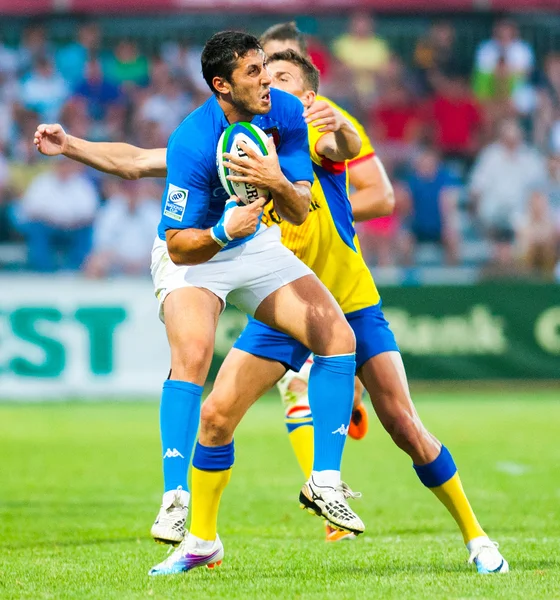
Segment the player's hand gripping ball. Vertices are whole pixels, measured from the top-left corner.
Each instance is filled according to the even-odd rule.
[[[267,135],[258,127],[246,122],[239,122],[231,125],[223,132],[218,142],[216,158],[217,162],[217,168],[221,184],[230,196],[237,196],[243,204],[250,204],[260,197],[269,198],[269,190],[259,188],[249,182],[238,182],[227,179],[228,175],[237,175],[241,174],[225,165],[224,152],[236,157],[244,158],[248,155],[238,143],[242,141],[259,156],[268,156],[267,141]]]

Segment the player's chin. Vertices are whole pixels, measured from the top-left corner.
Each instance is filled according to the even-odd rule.
[[[255,106],[254,113],[257,114],[265,114],[269,112],[271,108],[270,94],[260,97],[257,102]]]

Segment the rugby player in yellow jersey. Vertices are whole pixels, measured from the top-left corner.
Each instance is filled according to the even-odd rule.
[[[353,225],[352,211],[347,192],[347,169],[345,163],[335,162],[317,151],[318,143],[343,115],[336,111],[329,117],[315,118],[323,114],[315,102],[319,74],[309,61],[292,49],[269,55],[269,66],[274,86],[298,96],[302,101],[312,122],[309,128],[310,149],[315,177],[312,187],[312,205],[309,215],[302,225],[294,226],[278,218],[270,204],[265,207],[265,222],[280,224],[283,243],[310,267],[334,295],[355,333],[357,373],[368,392],[379,419],[396,444],[410,456],[419,479],[446,507],[459,525],[472,562],[480,573],[507,572],[508,564],[480,526],[464,492],[452,455],[423,425],[413,405],[408,388],[403,362],[393,335],[381,310],[381,300],[370,272],[362,257]],[[287,335],[251,318],[225,362],[224,366],[205,405],[216,429],[205,434],[222,436],[220,406],[226,401],[231,404],[233,394],[237,403],[248,407],[257,399],[256,390],[265,391],[278,381],[287,367],[298,373],[310,355],[309,351]],[[298,412],[291,425],[292,431],[307,430],[299,445],[294,444],[305,475],[310,475],[313,444],[309,423],[312,419],[311,412]],[[313,501],[313,489],[308,484],[299,495],[303,505],[308,507]]]
[[[309,246],[303,243],[298,231],[281,222],[285,243],[293,243],[295,252],[304,256],[322,280],[330,283],[331,290],[341,305],[356,334],[358,374],[367,388],[379,418],[398,446],[407,452],[422,483],[433,491],[459,524],[471,558],[480,573],[505,572],[508,568],[507,563],[479,525],[464,493],[451,454],[423,426],[412,404],[401,358],[392,334],[381,312],[379,295],[361,255],[352,224],[352,216],[346,192],[346,171],[344,163],[330,161],[316,151],[316,142],[325,126],[317,122],[309,129],[316,179],[313,188],[314,209],[302,227],[309,237]],[[225,361],[211,394],[203,405],[205,427],[201,431],[201,444],[206,445],[222,444],[233,436],[230,407],[235,406],[237,422],[250,405],[282,378],[288,366],[297,371],[309,357],[309,351],[284,334],[252,320]],[[111,172],[131,175],[137,173],[161,174],[149,166],[150,160],[125,147],[125,160],[113,152],[115,145],[106,146],[100,159],[97,145],[66,138],[60,128],[45,125],[37,132],[36,143],[44,153],[59,153],[63,147],[65,154]],[[270,65],[275,85],[297,94],[307,107],[312,104],[316,88],[312,78],[313,67],[299,55],[288,54],[273,56]],[[197,520],[199,529],[205,526],[214,531],[221,490],[199,490],[193,485],[193,523]],[[315,483],[311,477],[299,496],[303,504],[313,507]],[[333,113],[328,117],[331,130],[341,115]],[[266,219],[278,220],[271,209],[267,211]],[[135,157],[126,168],[122,166],[131,156]],[[335,430],[332,435],[346,435],[345,431]],[[313,451],[312,444],[308,444],[309,453]]]
[[[379,309],[379,321],[369,320],[362,314],[371,311],[372,301],[380,301],[369,272],[361,278],[350,276],[345,280],[345,260],[335,275],[333,261],[325,261],[323,268],[332,273],[323,277],[319,265],[314,263],[311,244],[305,249],[295,241],[302,239],[304,229],[309,229],[318,211],[313,211],[301,227],[296,229],[286,223],[281,224],[284,243],[315,271],[335,296],[354,328],[357,340],[357,374],[366,387],[378,417],[396,444],[412,458],[414,467],[422,483],[433,491],[458,523],[468,550],[470,562],[474,562],[481,573],[508,571],[508,565],[479,525],[464,492],[450,453],[424,427],[416,412],[411,399],[403,363],[391,333]],[[347,162],[350,183],[356,190],[350,197],[354,221],[365,220],[390,213],[394,203],[391,185],[364,129],[356,119],[344,112],[362,136],[362,150],[356,159]],[[309,474],[313,451],[312,417],[307,396],[307,384],[311,361],[309,357],[300,369],[290,369],[278,384],[284,403],[290,440],[304,474]],[[288,49],[306,55],[306,40],[293,21],[272,26],[259,38],[268,57]],[[269,59],[269,66],[274,79],[273,84],[304,99],[308,86],[300,84],[294,69],[287,72],[285,63],[275,63]],[[371,292],[369,309],[359,310],[362,295],[345,295],[341,289],[346,284],[350,293],[358,285]],[[351,533],[332,529],[327,524],[327,542],[353,537]],[[348,217],[331,210],[333,220],[341,232]],[[364,263],[360,256],[353,255],[349,248],[339,245],[336,249],[356,262]],[[310,147],[313,153],[314,141],[320,130],[310,128]],[[352,324],[361,313],[363,321],[357,328]],[[317,180],[311,190],[315,204]],[[330,100],[317,96],[316,100],[324,100],[335,106]],[[319,180],[326,178],[323,170],[322,178],[315,167]],[[332,170],[332,165],[323,164],[324,168]],[[314,167],[318,157],[313,155]],[[337,287],[331,287],[334,279]]]

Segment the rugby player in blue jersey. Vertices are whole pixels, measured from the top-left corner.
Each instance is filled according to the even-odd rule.
[[[277,214],[296,225],[304,221],[309,209],[312,172],[303,104],[292,95],[270,88],[271,78],[266,67],[265,56],[256,37],[237,32],[222,32],[209,39],[202,54],[202,72],[214,95],[184,120],[169,140],[167,155],[167,181],[162,200],[162,216],[152,255],[152,275],[171,350],[171,374],[163,386],[160,417],[165,491],[163,506],[180,496],[183,507],[188,505],[187,472],[198,429],[202,391],[212,357],[216,324],[227,300],[267,324],[292,336],[314,352],[316,357],[309,384],[310,403],[315,417],[315,456],[313,476],[306,485],[312,487],[317,511],[336,527],[359,533],[365,526],[347,504],[348,490],[340,481],[340,463],[352,410],[355,363],[355,338],[334,298],[309,268],[281,244],[278,226],[266,227],[260,221],[264,197],[247,206],[239,206],[220,185],[215,163],[216,148],[221,134],[232,122],[249,121],[270,134],[267,157],[251,157],[251,184],[271,192]],[[220,446],[195,445],[193,460],[193,481],[214,491],[226,487],[234,458],[233,442]],[[218,562],[224,553],[219,537],[192,530],[180,569]],[[176,531],[179,541],[185,533]]]

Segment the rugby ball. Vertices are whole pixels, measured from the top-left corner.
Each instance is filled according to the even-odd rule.
[[[258,127],[247,122],[240,122],[230,125],[222,134],[218,143],[216,156],[217,168],[221,184],[230,196],[234,195],[240,198],[243,204],[250,204],[261,196],[269,198],[269,190],[259,188],[249,183],[231,181],[227,179],[228,174],[237,175],[237,172],[224,166],[223,154],[227,153],[241,157],[246,156],[244,150],[238,145],[238,141],[243,141],[259,155],[264,156],[268,154],[267,145],[267,135]]]

